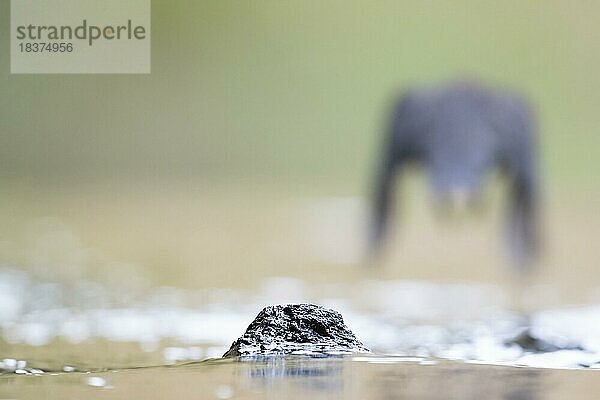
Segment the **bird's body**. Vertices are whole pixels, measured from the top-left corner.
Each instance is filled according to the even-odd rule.
[[[435,199],[440,202],[453,202],[469,203],[478,197],[485,174],[497,169],[509,182],[508,242],[512,261],[519,265],[527,264],[536,253],[536,196],[537,182],[535,148],[536,144],[532,116],[527,102],[517,95],[505,90],[488,87],[474,81],[458,81],[438,87],[413,90],[403,95],[394,107],[389,130],[385,138],[380,165],[377,172],[371,235],[371,252],[377,252],[384,237],[390,217],[390,209],[394,178],[399,169],[411,161],[416,161],[423,167],[431,185]]]

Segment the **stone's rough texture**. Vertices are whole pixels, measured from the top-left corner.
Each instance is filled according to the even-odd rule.
[[[243,336],[237,339],[223,357],[267,355],[290,354],[300,354],[318,356],[362,352],[369,352],[346,326],[341,315],[335,311],[311,304],[285,305],[269,306],[263,309],[249,326]]]

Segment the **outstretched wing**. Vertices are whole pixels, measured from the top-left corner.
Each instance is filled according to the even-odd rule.
[[[507,226],[507,242],[512,262],[518,266],[524,267],[532,262],[537,255],[539,249],[538,204],[539,178],[537,168],[537,141],[532,114],[527,103],[521,100],[507,97],[494,111],[496,115],[496,128],[499,134],[501,153],[501,162],[509,182]]]
[[[396,173],[401,166],[418,155],[416,140],[422,127],[422,113],[418,104],[418,100],[415,94],[409,93],[401,98],[393,109],[391,121],[384,138],[383,145],[380,151],[379,165],[376,172],[372,206],[372,213],[370,225],[368,255],[372,259],[379,254],[389,226]]]

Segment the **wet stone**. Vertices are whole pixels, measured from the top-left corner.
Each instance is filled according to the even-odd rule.
[[[554,343],[536,336],[532,332],[528,327],[515,337],[510,339],[505,342],[506,345],[510,345],[515,344],[521,347],[525,351],[536,353],[556,352],[562,350],[567,350],[586,351],[581,345],[574,343]]]
[[[283,305],[269,306],[263,309],[249,326],[243,336],[237,339],[222,357],[251,356],[263,356],[289,354],[316,356],[323,356],[354,353],[369,352],[344,323],[341,314],[333,310],[310,304],[294,304],[292,305]]]

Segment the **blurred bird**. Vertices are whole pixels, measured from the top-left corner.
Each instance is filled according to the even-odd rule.
[[[530,263],[537,253],[538,236],[537,227],[537,191],[536,138],[532,116],[529,105],[521,96],[503,89],[489,87],[479,82],[462,80],[431,88],[422,88],[409,91],[394,105],[390,127],[385,137],[376,178],[369,241],[369,255],[373,257],[379,255],[390,220],[390,212],[396,174],[410,162],[416,161],[423,167],[428,177],[436,203],[452,208],[472,208],[478,201],[484,176],[496,168],[508,182],[507,245],[510,258],[515,265],[524,266]]]

